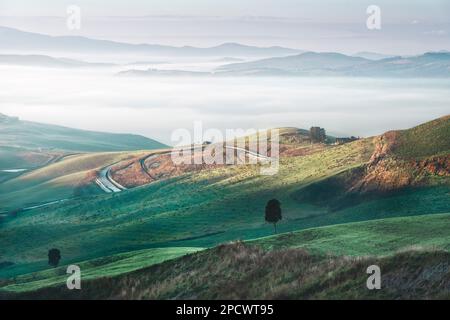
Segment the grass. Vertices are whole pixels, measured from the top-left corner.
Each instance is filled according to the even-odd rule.
[[[0,299],[224,299],[229,300],[266,299],[449,299],[450,277],[448,271],[449,252],[436,250],[412,250],[381,257],[352,258],[344,257],[326,257],[313,255],[301,249],[286,249],[267,251],[255,246],[251,246],[238,242],[203,251],[115,277],[106,277],[82,281],[82,290],[69,290],[63,285],[42,288],[37,290],[22,292],[0,291]],[[368,276],[366,272],[367,267],[376,264],[382,269],[381,290],[367,290],[366,283]]]
[[[207,250],[196,248],[162,248],[130,252],[80,263],[83,289],[75,294],[65,289],[65,267],[19,276],[15,279],[6,281],[1,286],[0,293],[8,297],[15,293],[23,294],[14,297],[49,299],[65,298],[104,299],[108,298],[141,299],[154,299],[193,298],[208,299],[347,298],[354,299],[369,298],[448,298],[449,293],[442,289],[449,284],[448,267],[450,244],[450,214],[429,215],[386,219],[316,228],[257,239],[244,243],[240,242],[223,245]],[[367,277],[365,269],[372,264],[378,264],[382,269],[383,291],[367,291],[365,284]]]
[[[80,268],[83,280],[90,280],[105,277],[112,277],[130,272],[150,266],[158,263],[201,250],[201,248],[195,248],[175,247],[173,248],[160,248],[143,250],[114,255],[82,262],[77,264]],[[11,281],[6,281],[0,285],[0,291],[19,292],[36,290],[41,288],[61,285],[65,285],[68,275],[66,274],[67,264],[61,267],[49,269],[39,272],[16,277]]]
[[[50,162],[55,158],[61,154],[61,152],[44,151],[40,152],[37,150],[29,150],[25,148],[4,146],[0,144],[0,170],[17,169],[32,169],[44,166]]]
[[[272,230],[270,226],[264,224],[263,214],[266,201],[273,197],[278,197],[282,201],[286,220],[293,222],[285,228],[299,228],[303,223],[300,219],[326,213],[324,209],[302,208],[290,196],[291,192],[311,182],[361,164],[369,158],[371,145],[371,141],[358,141],[358,142],[329,149],[323,152],[304,157],[283,159],[278,176],[261,176],[257,166],[226,167],[176,178],[112,195],[101,195],[74,200],[40,209],[19,213],[16,217],[3,219],[0,231],[2,242],[0,253],[3,259],[19,265],[41,260],[46,256],[49,246],[58,248],[70,259],[83,259],[89,255],[103,256],[123,252],[154,247],[184,246],[183,242],[195,242],[198,247],[213,246],[221,242],[238,238],[253,238],[270,234]]]
[[[441,214],[406,217],[383,219],[315,228],[252,240],[248,242],[271,250],[285,248],[304,248],[311,252],[323,254],[354,256],[387,255],[403,249],[418,246],[430,249],[438,248],[444,250],[450,251],[450,214]]]
[[[104,153],[81,154],[69,156],[59,161],[39,169],[23,174],[16,178],[12,179],[0,184],[0,209],[5,210],[11,210],[62,199],[71,198],[75,196],[76,189],[84,186],[92,182],[93,177],[92,173],[110,164],[130,158],[134,156],[147,154],[148,152],[142,151],[136,151],[134,152]],[[100,189],[92,188],[100,193]]]
[[[371,140],[361,140],[353,143],[335,147],[308,156],[293,158],[282,158],[279,175],[273,176],[261,176],[257,166],[226,167],[176,178],[112,195],[101,195],[68,201],[45,208],[20,213],[14,218],[3,219],[0,231],[2,242],[0,253],[3,260],[15,263],[8,276],[36,271],[43,267],[33,263],[45,260],[49,247],[58,247],[68,259],[78,261],[91,258],[147,248],[182,246],[187,247],[212,247],[220,243],[237,239],[252,239],[270,235],[273,231],[272,226],[264,223],[264,206],[269,199],[278,198],[282,203],[284,218],[278,229],[285,232],[339,223],[408,215],[449,212],[448,187],[416,189],[376,199],[337,211],[330,210],[326,204],[313,205],[297,201],[292,195],[311,183],[360,165],[368,161],[372,150]],[[5,278],[4,271],[0,270],[0,278]]]
[[[117,134],[89,131],[81,130],[58,126],[18,120],[10,118],[0,114],[0,145],[19,147],[34,150],[61,150],[73,152],[100,152],[123,151],[158,149],[168,147],[156,141],[142,136],[127,134]]]
[[[398,144],[395,148],[394,153],[402,157],[408,159],[413,158],[422,158],[437,155],[446,155],[450,154],[450,115],[443,117],[407,130],[399,131]]]
[[[159,248],[187,247],[210,248],[227,241],[239,239],[248,240],[269,236],[273,232],[272,226],[264,223],[264,206],[269,199],[276,198],[282,202],[283,219],[279,226],[281,232],[297,231],[276,237],[254,240],[264,262],[265,252],[292,250],[296,254],[306,249],[312,252],[311,268],[317,262],[316,258],[330,253],[349,256],[388,255],[406,247],[421,245],[433,251],[435,247],[448,250],[448,215],[442,214],[450,211],[448,177],[442,177],[444,183],[377,194],[335,206],[327,198],[315,197],[311,194],[304,198],[298,196],[313,186],[346,172],[363,168],[373,154],[374,146],[372,139],[364,139],[348,144],[328,147],[321,151],[300,157],[281,157],[280,172],[274,176],[260,176],[258,166],[229,166],[185,175],[115,194],[82,197],[44,208],[19,213],[14,217],[7,217],[0,221],[0,236],[2,240],[0,251],[1,262],[15,264],[0,270],[0,279],[15,277],[44,269],[48,248],[58,247],[67,261],[84,261],[101,257]],[[81,161],[75,156],[43,169],[7,182],[0,186],[16,186],[22,202],[27,196],[43,198],[74,192],[69,182],[81,180],[83,172],[88,172],[103,164],[117,159],[106,159],[116,154],[100,155],[88,155]],[[187,273],[187,283],[180,282],[180,286],[199,285],[198,292],[186,289],[191,296],[202,295],[201,284],[190,271],[216,267],[200,265],[203,261],[196,261],[197,265],[179,266],[179,271],[161,269],[159,274],[169,282],[178,271]],[[147,290],[137,297],[171,297],[182,289],[175,284],[166,294],[159,286],[150,294]],[[109,286],[110,278],[93,281],[93,289],[102,284]],[[0,199],[13,201],[14,195],[3,191]],[[159,279],[147,275],[149,286]],[[357,259],[343,269],[353,268]],[[421,154],[441,151],[430,149]],[[402,217],[395,221],[385,218]],[[217,281],[224,274],[217,273]],[[346,263],[344,258],[335,263]],[[321,279],[329,270],[325,268]],[[237,272],[233,266],[229,272]],[[28,182],[30,187],[22,189]],[[376,219],[382,220],[362,222]]]

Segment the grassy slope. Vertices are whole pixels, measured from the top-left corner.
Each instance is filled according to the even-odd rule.
[[[30,149],[55,149],[76,152],[95,152],[118,151],[126,151],[148,149],[157,149],[167,147],[167,146],[151,139],[146,138],[142,136],[127,134],[116,134],[81,130],[58,126],[25,121],[1,121],[5,116],[0,115],[0,146],[12,146]]]
[[[83,281],[81,290],[68,291],[65,286],[49,287],[35,291],[18,294],[4,293],[0,290],[0,299],[227,299],[243,300],[248,299],[449,299],[450,276],[447,269],[450,253],[441,251],[408,251],[384,257],[350,258],[342,257],[320,257],[312,255],[300,249],[287,249],[267,252],[257,247],[251,247],[239,243],[228,245],[170,261],[117,277]],[[382,290],[367,290],[366,283],[368,276],[366,272],[367,267],[374,264],[380,266],[382,273]]]
[[[85,152],[104,152],[125,151],[158,149],[168,147],[156,141],[139,135],[106,133],[81,130],[52,125],[23,121],[0,114],[0,170],[5,169],[33,169],[46,165],[49,160],[56,154],[67,154]]]
[[[62,286],[47,289],[43,287],[63,280],[52,275],[57,271],[47,271],[18,278],[15,284],[6,284],[1,291],[30,291],[43,288],[36,292],[27,293],[19,298],[77,298],[100,299],[111,298],[144,299],[201,298],[211,299],[306,298],[448,298],[450,293],[444,290],[450,283],[448,268],[450,241],[450,214],[396,218],[312,229],[254,240],[246,244],[238,243],[218,247],[135,271],[135,263],[127,263],[124,271],[132,271],[122,275],[106,273],[103,267],[95,271],[91,281],[86,277],[81,292],[70,292]],[[370,291],[365,288],[366,268],[373,264],[380,265],[382,272],[382,291]],[[148,251],[139,251],[133,261],[140,265],[141,256]],[[91,263],[85,263],[88,275],[92,275]],[[29,284],[29,278],[37,279]],[[38,279],[49,277],[45,282]],[[344,257],[335,255],[358,256]],[[9,292],[5,297],[11,297]]]
[[[317,206],[326,206],[335,211],[348,207],[352,207],[362,203],[360,207],[368,203],[376,206],[376,201],[382,195],[388,198],[390,194],[408,193],[408,189],[434,186],[438,189],[447,190],[450,184],[450,116],[446,116],[407,130],[391,131],[375,138],[375,151],[370,163],[357,168],[353,168],[342,173],[314,183],[296,193],[294,197],[300,202],[307,203]],[[448,200],[443,205],[448,204]]]
[[[372,255],[387,255],[402,249],[419,246],[431,249],[437,248],[450,251],[450,213],[442,214],[392,218],[344,224],[322,227],[287,233],[276,236],[271,236],[250,241],[250,243],[267,249],[296,248],[303,248],[315,253],[325,254],[359,256]]]
[[[76,155],[67,157],[60,161],[39,169],[23,174],[20,176],[0,184],[0,210],[8,210],[26,207],[41,203],[44,203],[73,197],[75,189],[89,182],[89,173],[102,168],[116,162],[141,154],[147,154],[142,151],[137,151],[133,152],[107,153],[97,153]],[[93,191],[98,190],[100,194],[100,189],[96,188],[92,188]]]
[[[449,190],[448,186],[407,190],[381,198],[364,202],[340,211],[330,210],[326,204],[315,206],[297,202],[290,196],[309,184],[366,163],[373,151],[372,141],[367,139],[349,144],[328,149],[316,154],[303,157],[282,159],[279,175],[270,177],[260,176],[256,167],[229,167],[182,177],[131,190],[117,195],[98,196],[80,201],[73,201],[44,210],[35,210],[20,215],[15,219],[4,221],[0,234],[6,240],[0,252],[3,259],[17,263],[17,274],[39,269],[32,265],[39,261],[42,265],[49,246],[57,246],[72,260],[99,256],[143,248],[181,246],[208,247],[227,240],[257,238],[271,233],[271,227],[263,223],[262,215],[266,201],[274,196],[283,202],[284,219],[280,227],[281,231],[290,231],[318,226],[387,217],[449,212],[450,206],[448,199]],[[115,243],[114,249],[109,248],[108,243]]]
[[[87,280],[105,277],[112,277],[140,269],[187,254],[201,250],[201,248],[195,248],[175,247],[173,248],[160,248],[135,251],[86,261],[76,264],[81,268],[83,280]],[[68,265],[64,265],[57,268],[51,268],[37,273],[29,274],[17,277],[13,280],[1,283],[1,290],[16,292],[26,291],[30,291],[45,287],[65,284],[67,277],[66,271]]]
[[[395,216],[449,212],[448,188],[414,190],[392,196],[380,201],[365,203],[343,211],[331,211],[324,207],[316,207],[299,203],[289,196],[295,191],[309,183],[366,162],[371,153],[370,139],[329,149],[306,157],[283,159],[279,174],[275,176],[261,176],[255,167],[229,167],[173,179],[113,195],[104,195],[73,201],[43,209],[21,213],[14,219],[4,220],[0,233],[4,240],[0,253],[4,260],[16,263],[17,274],[38,270],[37,262],[44,266],[48,247],[58,247],[68,259],[79,260],[145,248],[182,246],[197,247],[210,247],[222,242],[237,239],[249,239],[270,235],[273,227],[264,223],[263,214],[266,201],[273,197],[279,198],[283,204],[284,218],[278,229],[283,232],[331,224]],[[109,243],[115,243],[114,248],[109,247]]]
[[[41,152],[38,150],[34,150],[36,151],[25,149],[26,148],[10,147],[4,146],[0,144],[0,170],[17,169],[30,169],[40,167],[45,165],[49,163],[53,159],[57,156],[58,152]]]
[[[163,246],[173,246],[172,241],[178,240],[177,245],[183,245],[184,241],[194,237],[191,241],[197,242],[194,246],[212,246],[223,241],[238,238],[253,238],[269,234],[272,228],[264,223],[262,217],[265,204],[269,198],[278,197],[283,203],[286,222],[284,230],[293,230],[304,225],[302,219],[322,214],[327,212],[316,212],[310,208],[299,208],[298,204],[288,196],[291,191],[309,182],[319,179],[364,162],[370,155],[371,141],[360,141],[359,142],[330,149],[325,152],[299,158],[284,159],[278,176],[261,176],[257,167],[228,167],[193,175],[189,175],[112,195],[102,195],[72,201],[46,208],[19,213],[16,218],[3,220],[0,230],[3,244],[0,250],[1,259],[19,264],[45,259],[49,246],[60,248],[64,255],[80,259],[89,254],[95,254],[99,256],[136,249]],[[110,243],[115,243],[112,249]]]
[[[450,115],[449,115],[407,130],[403,130],[399,132],[400,136],[399,137],[398,146],[394,149],[394,153],[404,158],[420,158],[437,155],[446,155],[450,154]]]

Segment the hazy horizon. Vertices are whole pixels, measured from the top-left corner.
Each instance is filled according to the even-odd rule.
[[[325,127],[330,134],[364,136],[380,134],[389,130],[407,128],[448,114],[450,99],[450,79],[391,79],[343,78],[280,78],[274,77],[252,78],[157,78],[130,78],[114,77],[110,70],[85,69],[81,70],[49,69],[18,67],[0,67],[1,72],[0,85],[3,89],[0,93],[1,113],[27,120],[89,130],[140,134],[171,145],[170,137],[173,130],[180,128],[193,129],[194,121],[201,120],[205,128],[218,128],[224,133],[226,129],[259,129],[279,127],[297,127],[307,129],[315,124]],[[40,81],[44,73],[47,81]]]
[[[0,69],[0,112],[29,120],[91,130],[137,133],[170,144],[170,133],[177,128],[192,128],[194,120],[202,120],[205,127],[221,129],[234,128],[309,127],[315,125],[325,127],[330,134],[370,136],[394,129],[407,128],[449,113],[450,93],[450,80],[445,79],[343,78],[285,77],[223,78],[168,77],[130,78],[116,77],[117,72],[133,67],[117,66],[100,69],[80,68],[63,69],[22,67],[2,65]],[[367,9],[372,3],[364,1],[347,1],[279,0],[214,1],[194,0],[188,3],[181,0],[131,0],[126,2],[100,0],[94,1],[44,0],[38,5],[31,5],[25,0],[3,0],[0,4],[0,25],[34,33],[56,36],[80,36],[131,43],[142,43],[184,46],[209,47],[231,42],[263,47],[279,46],[309,51],[351,54],[362,51],[398,55],[412,55],[431,51],[450,50],[450,2],[442,0],[420,1],[400,1],[379,0],[376,4],[381,9],[381,30],[371,30],[366,26]],[[86,61],[124,63],[147,60],[139,69],[156,68],[161,70],[212,71],[222,64],[212,56],[177,55],[157,56],[158,52],[114,50],[107,46],[97,50],[101,42],[89,43],[76,50],[78,42],[62,41],[56,45],[45,38],[23,36],[6,32],[2,53],[30,54],[34,47],[47,49],[44,54],[55,57],[75,58]],[[67,7],[76,4],[81,10],[81,29],[67,28]],[[246,61],[272,57],[259,54],[246,57],[235,54]],[[8,44],[13,48],[17,52],[8,52]],[[445,71],[438,63],[438,71]],[[422,67],[414,75],[421,75]]]
[[[248,45],[267,46],[277,45],[296,49],[318,51],[335,51],[349,54],[362,51],[370,51],[388,54],[419,54],[427,51],[450,50],[450,24],[447,13],[450,12],[450,2],[442,0],[420,1],[396,1],[380,0],[375,4],[381,8],[381,30],[369,30],[366,26],[367,15],[366,10],[371,3],[363,1],[324,1],[320,3],[310,0],[252,1],[217,1],[210,3],[200,0],[193,0],[188,3],[178,0],[165,1],[155,0],[151,1],[131,0],[127,2],[97,0],[93,1],[80,0],[76,2],[47,0],[41,1],[39,6],[30,6],[23,0],[4,0],[0,5],[0,25],[21,29],[27,31],[53,35],[71,35],[133,43],[149,43],[166,45],[208,47],[230,42],[236,42]],[[66,27],[67,7],[74,4],[81,8],[81,30],[70,30]]]

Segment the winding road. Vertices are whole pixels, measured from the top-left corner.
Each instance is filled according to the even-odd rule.
[[[102,169],[99,174],[95,181],[98,186],[106,193],[116,193],[121,192],[128,189],[123,186],[112,178],[111,173],[111,169],[115,164],[109,166]],[[229,149],[243,152],[260,160],[267,161],[273,159],[267,155],[263,155],[256,152],[250,151],[244,148],[224,145],[224,149]],[[145,161],[149,159],[163,155],[172,154],[170,153],[178,151],[182,151],[185,149],[175,149],[165,152],[152,154],[143,158],[139,160],[142,170],[153,179],[147,168],[145,166]],[[191,151],[194,151],[200,148],[204,149],[204,146],[200,147],[195,147],[191,148]]]
[[[96,180],[97,185],[105,192],[108,193],[116,193],[128,189],[123,186],[114,180],[112,178],[110,173],[111,169],[115,164],[113,164],[101,170]]]

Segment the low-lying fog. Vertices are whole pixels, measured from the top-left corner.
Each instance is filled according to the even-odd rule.
[[[114,76],[119,68],[77,69],[51,69],[23,67],[0,66],[0,112],[27,120],[55,124],[84,129],[142,134],[169,144],[172,131],[179,128],[193,129],[193,121],[202,120],[204,128],[233,129],[263,128],[289,126],[308,128],[313,125],[321,125],[331,134],[370,136],[395,128],[406,128],[450,113],[450,79],[373,79],[339,78],[257,78],[162,77],[136,78]]]

